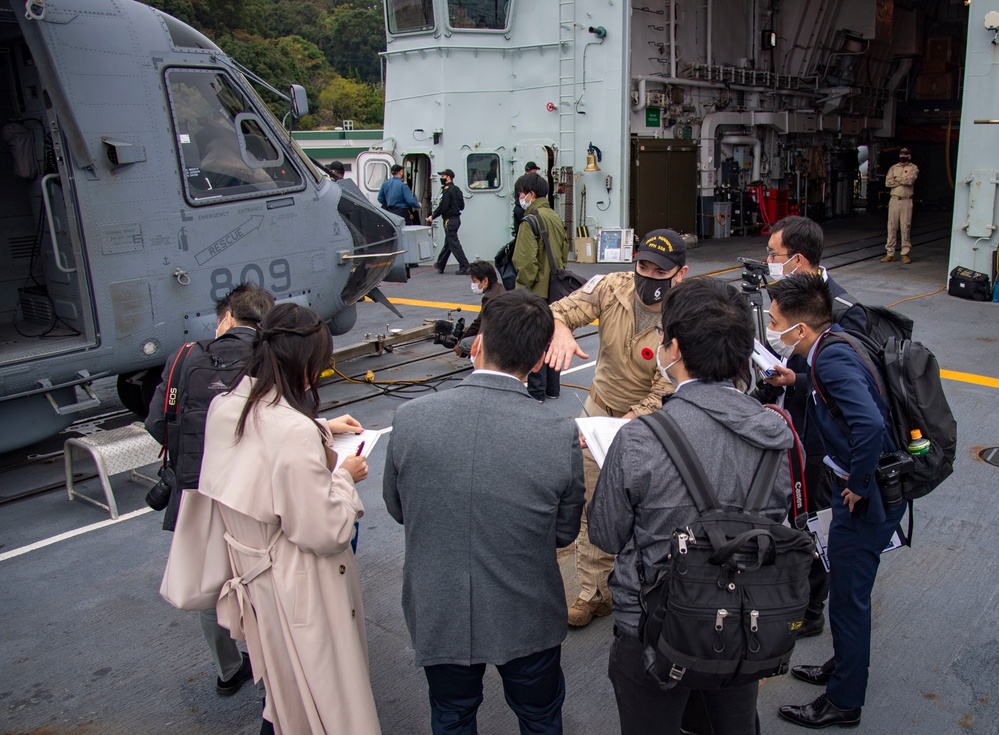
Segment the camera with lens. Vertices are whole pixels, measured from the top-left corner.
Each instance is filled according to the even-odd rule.
[[[904,478],[911,473],[914,465],[912,457],[906,452],[899,451],[880,455],[875,476],[879,486],[883,503],[886,508],[895,507],[903,501],[902,492]]]
[[[743,265],[742,278],[743,283],[742,286],[744,291],[755,291],[767,284],[769,273],[769,267],[767,263],[742,257],[736,259]]]
[[[452,349],[461,341],[465,327],[465,322],[464,318],[459,318],[455,323],[448,320],[437,320],[434,325],[434,337],[433,344],[439,344],[448,349]]]
[[[159,478],[158,482],[150,489],[145,498],[146,504],[155,511],[161,511],[165,509],[169,503],[170,495],[176,490],[176,477],[173,469],[167,465],[160,468],[158,472]]]

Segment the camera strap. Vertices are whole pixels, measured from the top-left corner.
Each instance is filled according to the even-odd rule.
[[[164,402],[164,441],[161,452],[162,456],[162,468],[165,469],[168,461],[169,429],[170,424],[176,420],[178,409],[178,387],[183,363],[197,342],[187,342],[179,349],[167,374]]]
[[[807,490],[804,469],[805,461],[804,452],[799,436],[794,427],[789,414],[776,405],[766,404],[765,408],[776,413],[784,419],[792,433],[793,439],[793,444],[788,450],[789,467],[793,491],[791,509],[791,519],[796,527],[803,528],[806,524],[806,519],[808,511]]]

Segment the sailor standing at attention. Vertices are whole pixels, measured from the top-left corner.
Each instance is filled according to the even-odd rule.
[[[892,191],[889,203],[888,230],[886,245],[886,255],[880,262],[892,262],[895,258],[895,254],[898,230],[901,229],[901,260],[903,264],[911,263],[910,253],[911,245],[910,233],[911,229],[914,184],[919,173],[918,167],[911,162],[911,154],[908,148],[902,148],[899,152],[899,162],[890,168],[885,179],[885,185]]]

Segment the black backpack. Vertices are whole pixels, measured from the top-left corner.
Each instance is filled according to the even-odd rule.
[[[840,410],[819,381],[815,367],[823,349],[830,344],[846,343],[857,352],[872,375],[890,418],[888,427],[899,450],[904,452],[910,440],[910,431],[917,429],[931,442],[927,454],[913,456],[913,469],[902,478],[902,498],[909,501],[925,496],[952,474],[956,453],[956,423],[943,390],[938,363],[933,354],[921,343],[891,336],[882,345],[865,335],[846,330],[842,332],[827,332],[820,337],[812,363],[812,381],[817,393],[841,428],[848,432]],[[910,538],[912,521],[910,511]]]
[[[756,471],[742,512],[721,509],[694,451],[675,421],[662,410],[641,419],[652,429],[675,464],[700,516],[686,527],[673,532],[666,567],[649,586],[639,561],[640,599],[643,612],[639,635],[645,647],[645,671],[665,690],[678,686],[694,689],[712,689],[741,685],[786,672],[809,599],[809,573],[816,551],[810,534],[760,515],[776,483],[782,451],[765,451]]]
[[[911,340],[914,326],[913,320],[898,312],[883,306],[870,306],[859,304],[865,313],[867,326],[866,333],[876,344],[881,345],[885,343],[889,337],[894,337],[899,340]],[[840,324],[844,314],[859,303],[849,294],[845,293],[833,298],[832,311],[833,323]]]
[[[198,487],[204,447],[205,425],[210,402],[219,394],[227,392],[242,372],[251,351],[251,346],[237,335],[227,333],[215,339],[191,343],[182,365],[177,392],[176,413],[176,429],[178,437],[176,464],[176,474],[181,488],[194,488]]]
[[[536,239],[544,245],[550,267],[548,302],[551,304],[569,295],[580,288],[586,283],[587,279],[580,276],[565,268],[557,268],[555,263],[547,229],[542,218],[533,212],[524,218],[524,222],[528,223]]]

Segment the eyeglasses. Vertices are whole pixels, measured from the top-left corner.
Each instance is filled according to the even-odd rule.
[[[776,253],[767,248],[766,255],[766,260],[773,260],[778,258],[782,258],[787,259],[790,255],[787,253]]]

